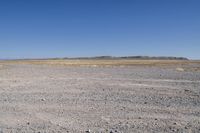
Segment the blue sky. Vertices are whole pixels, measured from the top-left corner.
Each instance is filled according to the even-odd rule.
[[[116,56],[138,55],[161,56],[182,56],[194,59],[200,59],[200,0],[0,0],[0,58],[35,58],[58,57],[68,57],[91,56],[107,55]]]

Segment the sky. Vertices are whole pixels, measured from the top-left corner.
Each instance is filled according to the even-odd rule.
[[[186,57],[192,59],[200,59],[200,0],[0,0],[0,59],[32,58],[64,57],[103,56],[101,55],[113,56],[132,56],[136,55],[153,56],[173,56]]]

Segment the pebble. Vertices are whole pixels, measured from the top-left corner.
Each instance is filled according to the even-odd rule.
[[[43,99],[42,97],[41,101],[45,101],[44,97]]]
[[[90,129],[86,131],[86,133],[90,133]]]

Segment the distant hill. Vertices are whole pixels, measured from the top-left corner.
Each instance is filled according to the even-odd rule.
[[[190,60],[184,57],[175,57],[159,56],[152,57],[150,56],[123,56],[119,57],[113,56],[96,56],[94,57],[78,57],[70,58],[72,57],[68,58],[70,57],[58,58],[31,58],[15,59],[0,59],[1,60],[66,60],[64,59],[68,60],[72,59],[70,60],[78,59],[76,60],[87,59],[94,59],[98,60],[99,58],[99,60],[103,59],[106,60],[110,60],[117,59],[115,60],[125,59],[130,60],[128,59],[133,60]]]
[[[184,57],[173,57],[159,56],[155,57],[157,56],[153,57],[147,56],[124,56],[120,57],[110,56],[98,56],[94,57],[84,57],[70,58],[61,58],[64,59],[131,59],[146,60],[190,60]]]

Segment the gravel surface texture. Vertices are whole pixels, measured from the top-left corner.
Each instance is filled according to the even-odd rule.
[[[5,133],[68,133],[66,132],[75,133],[200,133],[200,72],[196,71],[177,71],[176,68],[181,66],[165,67],[131,66],[117,67],[83,67],[85,66],[77,67],[17,64],[5,64],[0,66],[0,132]]]

